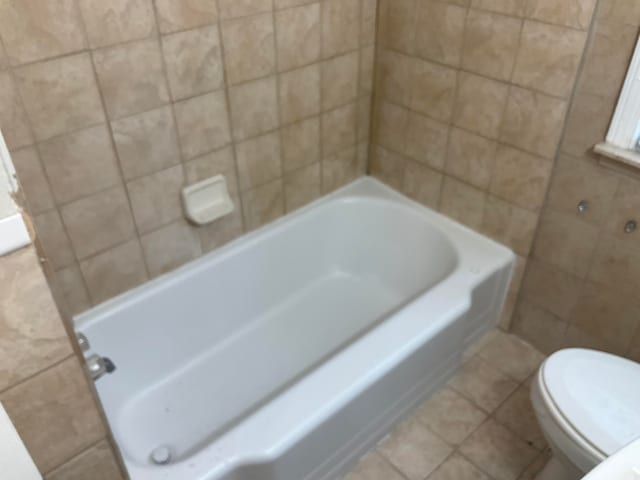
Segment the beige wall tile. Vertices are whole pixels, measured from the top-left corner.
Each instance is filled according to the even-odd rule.
[[[409,111],[406,109],[387,102],[383,101],[379,103],[375,118],[374,135],[377,143],[389,149],[399,152],[405,152],[405,147],[406,131],[409,119]]]
[[[228,18],[252,15],[253,14],[268,12],[272,10],[273,6],[273,0],[218,0],[219,4],[220,14],[222,18]]]
[[[637,26],[620,25],[619,23],[597,22],[594,27],[593,39],[587,55],[580,87],[582,91],[599,95],[617,97],[622,87],[638,37]]]
[[[564,337],[567,326],[565,322],[550,312],[527,301],[520,299],[515,308],[512,331],[516,334],[535,345],[540,350],[549,354],[564,347]]]
[[[374,44],[376,39],[377,18],[378,4],[378,0],[362,0],[361,7],[361,29],[360,42],[361,46]]]
[[[214,23],[218,20],[218,13],[216,0],[181,0],[179,3],[174,0],[155,0],[160,31],[166,33],[178,31],[202,26]]]
[[[604,285],[613,285],[619,293],[627,295],[635,298],[636,292],[640,285],[640,255],[637,248],[634,244],[620,240],[605,234],[601,236],[591,264],[587,278],[592,281]]]
[[[380,18],[379,35],[380,45],[409,54],[413,53],[415,46],[416,22],[417,4],[416,0],[379,0]]]
[[[582,222],[574,217],[549,210],[542,216],[538,231],[536,243],[533,250],[534,257],[546,263],[556,266],[565,271],[582,278],[586,276],[588,267],[596,246],[598,231],[594,228]]]
[[[442,213],[462,223],[471,228],[478,230],[482,225],[486,199],[486,194],[482,191],[464,183],[458,181],[450,177],[445,177],[443,185],[440,207]]]
[[[405,178],[405,170],[408,160],[398,154],[378,146],[373,152],[370,164],[370,173],[383,182],[399,190],[401,189]]]
[[[597,0],[567,0],[560,2],[553,0],[530,0],[526,7],[526,15],[531,18],[546,22],[582,29],[588,29],[591,23]]]
[[[497,138],[501,126],[509,89],[507,85],[490,79],[462,72],[459,77],[459,81],[453,121],[455,125],[477,133],[490,138]]]
[[[272,13],[230,20],[222,23],[222,35],[225,52],[225,64],[228,83],[232,85],[266,76],[275,72],[275,45],[273,15]]]
[[[180,162],[180,154],[178,144],[177,131],[170,106],[162,108],[112,122],[113,136],[125,181],[142,176],[167,168]]]
[[[360,90],[368,93],[372,93],[374,85],[375,75],[375,46],[370,45],[360,49],[360,55],[359,65],[360,71],[359,86]]]
[[[629,234],[625,232],[624,227],[629,220],[635,218],[638,212],[640,205],[640,189],[638,185],[637,179],[627,178],[622,178],[620,182],[611,203],[604,225],[604,231],[608,235],[627,242],[631,245],[635,245],[635,241],[631,239]]]
[[[587,36],[586,32],[582,32],[567,28],[529,21],[525,21],[521,39],[517,62],[513,76],[513,82],[517,84],[557,96],[566,97],[570,95],[574,87],[577,71],[581,61]]]
[[[543,308],[563,319],[568,319],[570,313],[577,301],[582,285],[582,280],[551,265],[532,259],[527,266],[527,271],[522,284],[522,297],[530,302]]]
[[[553,165],[550,161],[507,146],[502,145],[498,148],[495,158],[495,166],[491,181],[490,192],[522,208],[535,211],[539,210],[543,205],[547,188]]]
[[[246,223],[248,229],[255,229],[278,218],[284,214],[284,193],[282,180],[277,180],[273,182],[242,193],[242,204]]]
[[[308,164],[314,163],[320,160],[320,117],[314,117],[285,127],[281,130],[282,156],[283,167],[285,172],[290,172]]]
[[[145,235],[140,239],[146,264],[151,277],[155,277],[168,272],[192,260],[201,255],[201,247],[199,237],[196,228],[191,226],[184,221],[179,221]]]
[[[359,42],[360,0],[324,0],[323,9],[322,27],[323,31],[322,42],[322,51],[324,58],[326,58],[353,50],[358,47]]]
[[[569,318],[570,325],[580,330],[593,338],[607,342],[617,353],[624,354],[628,350],[632,339],[629,332],[634,332],[639,324],[640,314],[640,307],[635,304],[635,297],[626,297],[618,293],[617,288],[610,284],[612,288],[587,282],[582,287],[581,294],[573,309]]]
[[[278,70],[283,71],[304,66],[317,61],[321,54],[321,2],[316,2],[311,4],[276,12],[276,30],[278,61]]]
[[[235,140],[242,140],[265,133],[278,127],[278,104],[277,83],[274,76],[233,87],[229,91],[230,106],[233,129],[233,136]]]
[[[447,122],[451,120],[453,112],[456,91],[458,78],[458,74],[456,70],[426,61],[414,60],[410,86],[411,97],[410,104],[411,108],[436,119]]]
[[[484,213],[480,229],[486,234],[497,241],[506,245],[512,249],[518,254],[528,258],[536,231],[538,218],[538,214],[523,209],[490,195],[489,195],[486,200]]]
[[[12,152],[12,161],[16,169],[20,184],[26,196],[29,209],[31,214],[37,214],[53,208],[55,204],[49,185],[44,173],[37,150],[33,147],[27,147],[22,149]]]
[[[608,130],[616,103],[615,98],[608,98],[582,92],[577,92],[567,117],[565,134],[561,146],[562,151],[576,157],[580,157],[587,154],[591,154],[594,145],[604,140]]]
[[[352,103],[334,110],[324,113],[322,117],[322,149],[323,155],[327,156],[347,148],[354,146],[356,143],[356,106]]]
[[[364,173],[359,166],[358,150],[352,146],[346,149],[323,158],[322,163],[322,182],[323,192],[326,194],[349,183]]]
[[[71,354],[71,347],[34,249],[30,247],[16,251],[0,258],[0,281],[2,285],[0,296],[0,328],[3,333],[0,342],[0,390],[4,390],[62,359]]]
[[[525,6],[528,0],[471,0],[471,6],[479,9],[515,16],[522,16],[525,10]]]
[[[147,280],[147,275],[142,253],[138,240],[136,239],[113,248],[81,262],[80,266],[92,300],[96,304],[102,302],[141,284]]]
[[[504,123],[500,139],[505,142],[546,158],[551,158],[555,156],[561,135],[567,106],[565,101],[528,90],[512,87],[510,91],[504,118]]]
[[[33,144],[33,137],[26,113],[13,80],[9,72],[0,72],[0,128],[8,148],[12,150],[25,146]]]
[[[449,136],[449,126],[440,122],[418,114],[410,112],[407,126],[403,152],[408,156],[421,163],[430,167],[442,170],[444,166],[447,153],[447,147]]]
[[[9,60],[6,53],[4,46],[3,47],[2,43],[0,38],[0,70],[3,70],[9,67]]]
[[[619,177],[598,166],[595,161],[588,158],[575,159],[566,155],[559,155],[555,167],[547,198],[547,205],[556,211],[571,215],[578,215],[578,204],[583,200],[588,201],[588,209],[579,215],[580,219],[594,225],[601,225],[607,215],[619,183]]]
[[[232,147],[225,147],[221,149],[194,159],[184,164],[186,183],[189,184],[195,183],[220,174],[225,176],[230,194],[235,195],[238,193],[238,184],[236,176],[236,166]]]
[[[234,212],[218,220],[212,224],[204,227],[200,227],[198,232],[204,254],[216,248],[218,248],[242,235],[244,231],[242,206],[239,198],[234,196],[232,199],[235,207]]]
[[[321,107],[321,68],[319,64],[315,64],[299,69],[284,73],[280,75],[280,84],[279,101],[282,120],[285,124],[294,122],[320,113]]]
[[[402,192],[414,200],[435,210],[438,208],[439,201],[441,193],[443,180],[443,175],[437,171],[423,165],[413,162],[407,162],[404,173],[404,177],[402,185]]]
[[[123,187],[118,186],[108,190],[80,199],[61,208],[61,214],[69,236],[78,259],[82,259],[130,239],[136,234],[126,194]]]
[[[386,100],[396,103],[400,105],[409,106],[411,98],[411,89],[412,73],[414,69],[414,58],[388,50],[383,50],[378,53],[376,71],[377,81],[376,85],[380,96]]]
[[[434,0],[426,0],[420,2],[417,15],[417,30],[415,51],[420,57],[449,65],[459,66],[462,56],[464,29],[467,9],[456,5],[444,3]]]
[[[355,51],[348,54],[336,57],[322,63],[322,81],[321,85],[322,95],[321,94],[323,110],[328,110],[339,107],[355,99],[358,94],[359,56],[359,51]]]
[[[184,185],[183,167],[179,165],[126,183],[129,194],[135,222],[140,233],[147,233],[182,217],[183,213],[181,199],[181,191]]]
[[[372,133],[372,107],[373,109],[372,100],[373,100],[372,95],[367,95],[361,96],[357,99],[357,137],[358,141],[368,141]]]
[[[290,212],[307,204],[313,201],[321,196],[321,172],[320,163],[318,162],[287,174],[284,176],[284,187],[286,211]]]
[[[105,124],[65,135],[40,143],[39,148],[42,162],[55,197],[59,204],[64,204],[119,184],[121,180],[116,158],[111,141],[111,136]]]
[[[217,26],[168,35],[162,38],[162,44],[171,94],[174,100],[185,98],[219,89],[223,86],[224,78],[222,59],[222,54]]]
[[[236,151],[239,179],[239,183],[241,190],[245,190],[259,186],[277,179],[282,175],[281,151],[279,134],[274,132],[236,144]]]
[[[636,26],[640,26],[640,4],[634,0],[601,0],[598,15],[598,20],[608,21]]]
[[[25,444],[29,445],[29,451],[39,470],[45,472],[49,471],[104,437],[106,433],[82,371],[76,357],[71,357],[58,365],[35,376],[28,381],[1,394],[0,399]]]
[[[446,172],[449,174],[474,186],[481,189],[487,189],[493,173],[496,156],[497,143],[496,142],[466,131],[460,129],[454,128],[451,133],[446,163]]]
[[[152,0],[114,0],[107,2],[99,0],[79,0],[79,4],[86,27],[89,43],[92,48],[102,47],[128,41],[143,39],[155,32],[155,22]]]
[[[522,23],[520,19],[492,13],[471,9],[467,17],[462,63],[463,68],[484,75],[501,80],[510,80],[517,54]]]
[[[108,114],[111,119],[115,119],[152,109],[168,103],[170,98],[164,73],[161,51],[157,40],[153,39],[130,44],[126,44],[95,51],[93,55],[97,74]]]
[[[56,271],[54,283],[56,287],[54,291],[58,290],[62,298],[56,303],[59,305],[63,304],[67,310],[71,315],[76,315],[88,309],[91,305],[87,289],[81,272],[77,263]]]
[[[32,64],[15,70],[16,76],[21,94],[37,140],[44,140],[59,134],[83,128],[103,122],[105,118],[89,55],[84,53],[49,61]]]
[[[89,478],[92,480],[123,480],[117,461],[110,445],[107,440],[103,440],[45,476],[45,480],[84,480]]]
[[[175,104],[175,112],[179,138],[184,159],[190,159],[213,150],[227,145],[231,140],[227,102],[224,91],[220,91],[192,98]]]
[[[75,257],[74,252],[58,211],[54,209],[33,217],[33,221],[35,226],[38,238],[42,243],[48,263],[55,269],[59,269],[70,265],[75,262]]]
[[[22,64],[81,50],[87,47],[80,12],[75,0],[60,0],[53,2],[49,0],[8,0],[0,3],[0,29],[3,42],[12,65]]]

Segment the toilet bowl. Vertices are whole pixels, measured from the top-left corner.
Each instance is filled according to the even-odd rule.
[[[640,436],[640,364],[606,353],[583,349],[566,349],[551,355],[540,367],[531,387],[531,399],[540,427],[554,455],[535,480],[578,480],[607,458]]]

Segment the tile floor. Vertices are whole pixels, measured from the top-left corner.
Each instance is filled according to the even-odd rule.
[[[356,466],[343,480],[530,480],[544,466],[549,454],[543,437],[537,425],[529,399],[529,384],[544,356],[518,337],[495,331],[484,337],[467,354],[463,367],[453,379],[400,425]]]

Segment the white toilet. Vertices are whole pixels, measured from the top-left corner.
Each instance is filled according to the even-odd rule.
[[[566,349],[553,354],[542,364],[532,385],[531,398],[539,424],[553,452],[553,456],[536,480],[579,480],[608,457],[640,436],[640,364],[620,357],[592,350],[578,349]]]

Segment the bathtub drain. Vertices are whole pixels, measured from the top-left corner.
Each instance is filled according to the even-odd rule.
[[[171,459],[171,452],[169,448],[165,446],[161,446],[154,449],[151,453],[151,459],[154,464],[159,465],[166,465],[170,463]]]

